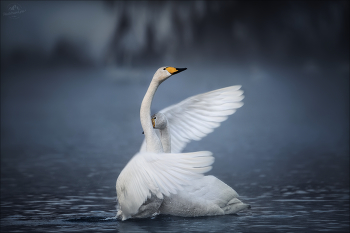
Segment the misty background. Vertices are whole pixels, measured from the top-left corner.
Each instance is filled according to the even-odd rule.
[[[170,78],[159,87],[152,105],[152,114],[193,95],[233,85],[242,85],[245,97],[243,106],[212,133],[198,142],[192,142],[185,148],[185,152],[203,150],[212,151],[216,160],[209,174],[214,175],[235,189],[244,201],[252,206],[251,210],[232,221],[230,217],[190,220],[177,230],[186,231],[198,220],[197,230],[261,230],[262,224],[267,232],[276,231],[349,230],[349,1],[14,1],[1,1],[1,225],[5,232],[21,229],[27,232],[34,229],[46,232],[51,228],[64,226],[66,230],[87,232],[86,228],[64,222],[68,218],[99,215],[106,217],[115,215],[115,181],[125,165],[139,149],[144,138],[139,118],[140,104],[155,71],[162,66],[187,67],[186,71]],[[173,231],[171,223],[158,230],[158,223],[139,222],[121,225],[112,222],[88,228],[94,233],[111,227],[120,231],[164,230]],[[28,227],[25,222],[37,221]],[[16,9],[24,12],[15,14]]]
[[[349,56],[349,19],[349,1],[269,1],[265,2],[255,1],[116,1],[56,2],[16,2],[27,11],[17,20],[2,16],[1,25],[1,55],[3,68],[12,64],[29,66],[55,64],[60,62],[72,65],[81,64],[99,66],[130,66],[183,61],[200,64],[207,61],[252,63],[253,62],[280,62],[304,65],[310,68],[323,62],[342,63],[346,67]],[[3,10],[12,2],[2,1],[1,6]]]

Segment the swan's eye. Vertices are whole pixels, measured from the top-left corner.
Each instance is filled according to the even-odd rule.
[[[153,118],[156,119],[156,117]]]
[[[162,69],[165,70],[167,68]]]

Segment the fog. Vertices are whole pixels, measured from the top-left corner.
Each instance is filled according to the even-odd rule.
[[[224,62],[230,61],[250,63],[267,61],[303,64],[311,66],[323,61],[344,63],[348,61],[349,40],[348,21],[349,5],[347,1],[324,1],[318,2],[274,1],[270,2],[250,1],[217,1],[213,2],[201,1],[178,2],[172,1],[89,1],[63,2],[16,2],[26,11],[15,20],[3,15],[1,23],[1,39],[2,63],[24,65],[29,63],[42,64],[64,62],[70,65],[81,64],[100,66],[130,66],[183,61],[200,64],[215,61]],[[1,3],[3,13],[11,3],[5,1]]]

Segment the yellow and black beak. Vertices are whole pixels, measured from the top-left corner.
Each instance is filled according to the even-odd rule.
[[[173,75],[176,74],[177,74],[187,69],[188,68],[180,68],[170,67],[166,67],[166,69],[169,73]]]

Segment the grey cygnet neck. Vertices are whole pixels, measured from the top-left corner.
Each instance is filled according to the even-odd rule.
[[[163,151],[166,153],[171,153],[171,137],[170,128],[168,124],[168,121],[165,115],[164,114],[159,112],[153,115],[152,116],[152,121],[153,127],[154,129],[158,129],[160,132],[161,137],[160,138],[163,147]]]

